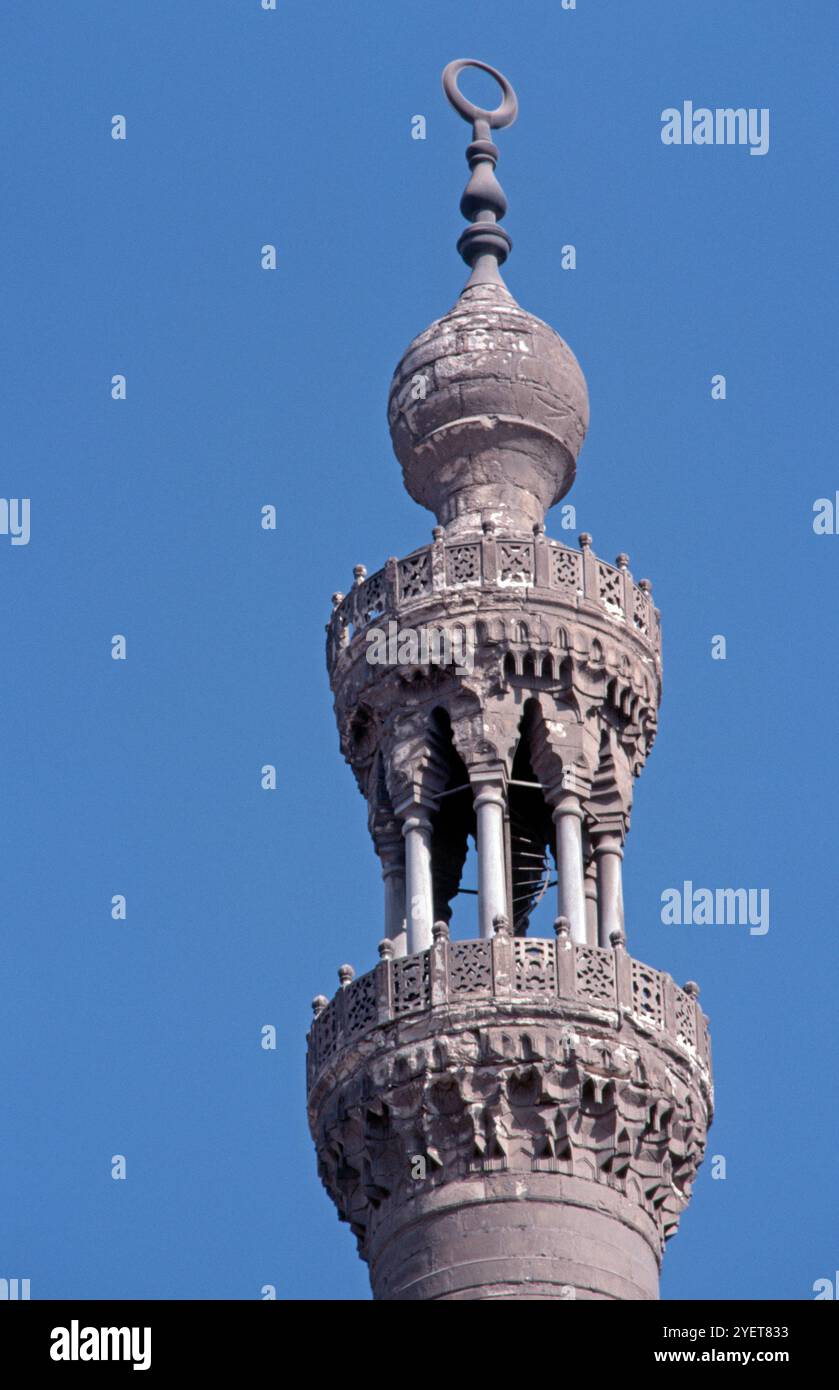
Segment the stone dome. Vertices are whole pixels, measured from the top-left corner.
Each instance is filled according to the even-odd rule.
[[[576,460],[590,420],[586,381],[572,350],[550,326],[521,308],[499,278],[485,283],[469,283],[452,309],[415,338],[396,368],[390,388],[388,414],[393,447],[402,467],[405,485],[412,498],[430,509],[449,533],[479,530],[483,520],[492,519],[498,527],[516,532],[544,522],[545,512],[568,492],[575,478]]]

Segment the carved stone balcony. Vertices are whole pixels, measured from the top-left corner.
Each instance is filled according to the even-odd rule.
[[[317,998],[308,1052],[309,1119],[323,1184],[356,1235],[377,1299],[528,1298],[657,1299],[660,1256],[690,1198],[692,1183],[704,1153],[713,1102],[707,1020],[697,1003],[697,986],[678,987],[669,976],[628,957],[618,932],[613,950],[572,944],[563,921],[556,942],[499,932],[492,940],[450,941],[442,923],[429,950],[399,959],[388,958],[356,980],[347,965],[339,971],[342,987],[331,1003]]]
[[[337,594],[328,632],[327,660],[333,684],[340,680],[340,669],[361,645],[358,641],[369,627],[397,618],[404,624],[438,621],[464,614],[511,612],[523,604],[531,614],[543,608],[548,616],[563,610],[573,620],[589,619],[586,625],[618,638],[620,647],[651,664],[660,677],[661,641],[659,613],[652,602],[650,581],[635,582],[629,572],[627,556],[619,556],[615,567],[594,556],[590,538],[583,533],[579,552],[548,538],[540,528],[529,537],[497,536],[489,523],[481,536],[446,542],[442,528],[436,529],[434,542],[401,560],[392,559],[380,570],[366,578],[363,567],[357,567],[355,585],[347,595]]]
[[[629,1017],[636,1027],[695,1065],[706,1086],[710,1087],[710,1049],[707,1019],[697,1001],[698,987],[679,988],[670,976],[632,959],[620,945],[614,949],[576,945],[561,933],[557,942],[533,937],[451,941],[437,927],[431,949],[398,959],[385,958],[369,973],[355,979],[350,967],[342,967],[344,984],[329,1004],[320,996],[308,1042],[308,1079],[310,1090],[347,1045],[355,1045],[376,1029],[456,1004],[515,1009],[525,1004],[554,1016],[559,1005],[570,1019],[579,1010],[588,1017],[595,1016],[619,1033],[624,1019]]]

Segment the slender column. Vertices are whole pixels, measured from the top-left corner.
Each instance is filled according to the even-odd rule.
[[[502,786],[498,783],[480,783],[474,803],[477,821],[479,931],[482,939],[492,939],[495,933],[494,920],[499,915],[506,916],[507,908],[504,821],[505,800]]]
[[[553,812],[553,818],[556,828],[556,845],[558,892],[558,915],[568,918],[571,940],[578,944],[586,944],[586,912],[582,852],[582,812],[578,797],[572,793],[564,793]]]
[[[379,849],[382,866],[382,875],[384,883],[385,939],[392,944],[394,957],[403,957],[407,952],[405,848],[401,838],[387,838]]]
[[[430,947],[432,940],[433,912],[433,898],[431,856],[431,824],[425,808],[415,803],[409,807],[404,815],[402,831],[405,843],[405,912],[407,920],[407,950],[410,955]]]
[[[624,913],[622,889],[622,870],[621,863],[623,856],[620,832],[614,831],[598,836],[595,852],[597,864],[598,912],[598,944],[602,947],[610,946],[612,932],[624,933]]]
[[[598,942],[598,898],[597,875],[597,862],[593,854],[585,866],[584,881],[584,886],[586,905],[586,937],[588,945],[596,946]]]

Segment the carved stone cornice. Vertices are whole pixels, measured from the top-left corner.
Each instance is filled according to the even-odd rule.
[[[527,541],[484,536],[454,545],[436,543],[354,585],[350,593],[338,603],[329,626],[328,659],[342,750],[365,794],[377,758],[383,759],[392,799],[404,785],[426,785],[428,719],[434,709],[444,709],[450,718],[456,749],[469,769],[483,762],[506,761],[508,776],[526,701],[537,698],[557,735],[546,740],[562,764],[584,761],[590,776],[596,775],[601,738],[607,730],[630,776],[641,771],[655,739],[661,678],[660,632],[648,588],[634,583],[625,565],[616,569],[594,557],[588,544],[578,553],[540,536]],[[468,647],[468,664],[402,661],[394,635],[385,646],[381,633],[444,633],[451,651]],[[574,755],[556,741],[560,733],[581,745]],[[507,579],[498,574],[498,557],[509,550]],[[370,661],[373,636],[389,654]],[[470,555],[476,579],[467,565],[450,558]],[[622,810],[628,818],[632,795],[626,794]]]
[[[341,683],[366,631],[394,619],[407,625],[478,614],[490,621],[493,613],[515,615],[516,607],[531,610],[538,620],[532,638],[546,646],[554,640],[553,624],[563,615],[573,622],[576,617],[595,635],[618,639],[628,654],[645,663],[660,685],[661,633],[658,611],[653,605],[649,581],[634,582],[625,563],[614,567],[593,554],[589,537],[579,551],[541,535],[498,537],[490,527],[484,534],[445,543],[440,539],[400,561],[391,559],[379,572],[359,578],[347,595],[337,595],[328,627],[327,659],[333,690]],[[590,655],[594,666],[600,661],[597,651]]]
[[[439,1210],[449,1184],[453,1206],[485,1199],[488,1175],[513,1175],[526,1184],[537,1181],[544,1201],[607,1210],[658,1260],[665,1240],[675,1232],[704,1149],[713,1106],[707,1022],[696,1001],[694,986],[682,991],[665,975],[630,959],[623,950],[574,946],[563,933],[556,943],[535,939],[449,942],[441,929],[429,951],[399,960],[384,959],[374,971],[351,982],[325,1009],[320,999],[309,1042],[309,1117],[323,1183],[358,1238],[360,1253],[375,1266],[387,1232]],[[601,1296],[642,1297],[616,1287]],[[377,1296],[411,1296],[381,1288]]]

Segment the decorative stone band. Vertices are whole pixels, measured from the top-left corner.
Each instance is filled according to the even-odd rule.
[[[538,938],[514,938],[501,932],[490,940],[450,941],[438,925],[431,948],[399,959],[384,958],[376,968],[354,980],[351,967],[342,967],[343,986],[330,1003],[322,995],[314,1003],[315,1018],[308,1038],[308,1088],[342,1051],[373,1030],[396,1020],[456,1005],[488,1001],[553,1009],[554,1000],[599,1016],[619,1033],[624,1018],[695,1064],[710,1089],[710,1046],[707,1019],[697,1001],[698,987],[692,984],[682,990],[669,976],[629,957],[620,940],[614,949],[575,944],[561,931],[556,942]]]
[[[445,543],[442,528],[437,528],[434,542],[402,560],[391,559],[385,567],[367,578],[362,566],[356,567],[354,588],[346,595],[335,595],[335,606],[328,628],[328,664],[331,673],[342,649],[357,635],[371,625],[396,616],[429,597],[458,590],[510,591],[549,590],[575,608],[583,601],[594,605],[608,616],[626,624],[659,663],[662,645],[658,610],[653,605],[649,580],[636,584],[628,570],[627,556],[619,555],[617,567],[600,560],[592,551],[590,537],[582,534],[580,551],[559,544],[538,531],[530,538],[496,536],[489,524],[479,539]]]
[[[342,988],[332,1004],[319,997],[309,1044],[309,1121],[323,1184],[356,1237],[377,1299],[656,1299],[663,1244],[676,1230],[705,1150],[712,1105],[707,1021],[697,1005],[695,985],[681,991],[669,977],[627,957],[617,932],[614,950],[574,945],[563,928],[556,942],[498,934],[490,941],[450,941],[439,924],[431,949],[403,959],[384,958],[375,970],[355,981],[350,966],[340,969]]]

